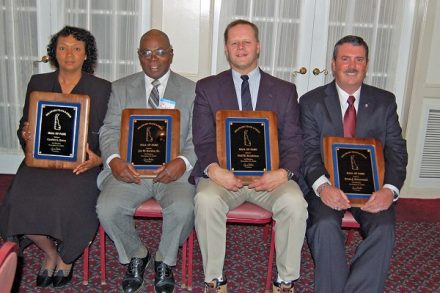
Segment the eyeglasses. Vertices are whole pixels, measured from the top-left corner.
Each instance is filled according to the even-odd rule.
[[[152,58],[153,56],[153,55],[157,57],[162,57],[169,53],[171,50],[172,52],[172,46],[168,47],[170,48],[164,49],[160,48],[155,50],[143,49],[138,49],[138,54],[143,57],[146,58]]]

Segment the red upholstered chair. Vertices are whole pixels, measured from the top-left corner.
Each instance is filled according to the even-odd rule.
[[[350,244],[353,238],[353,234],[354,230],[352,229],[359,229],[360,227],[359,223],[356,221],[351,212],[347,210],[344,215],[343,220],[342,218],[342,223],[341,227],[344,229],[348,229],[347,239],[346,240],[346,244]]]
[[[162,210],[159,204],[156,200],[152,198],[147,200],[140,205],[135,212],[134,217],[139,218],[162,218]],[[105,231],[101,225],[99,229],[100,241],[100,258],[101,280],[101,284],[106,284],[106,269],[105,271],[106,261],[105,236]],[[193,233],[192,231],[189,237],[183,245],[182,250],[182,268],[181,281],[182,287],[186,287],[186,279],[187,273],[186,269],[187,259],[187,249],[189,238],[193,239]]]
[[[18,245],[13,242],[5,242],[0,249],[0,293],[12,292],[11,290],[13,283],[17,266],[17,255]]]
[[[271,287],[272,271],[273,261],[275,249],[274,227],[275,223],[272,219],[272,213],[263,208],[248,202],[246,202],[234,209],[229,211],[227,215],[227,223],[238,223],[254,225],[265,225],[265,232],[264,237],[266,241],[269,228],[271,228],[271,234],[267,270],[267,275],[265,287],[265,292],[269,292]],[[188,252],[189,256],[188,273],[188,285],[187,290],[192,291],[192,273],[193,251],[193,235],[189,236]]]

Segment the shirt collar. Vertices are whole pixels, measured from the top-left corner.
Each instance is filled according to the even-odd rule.
[[[337,83],[335,82],[336,87],[340,103],[342,111],[345,112],[345,111],[348,106],[347,100],[349,96],[354,96],[355,98],[355,104],[354,102],[355,109],[358,109],[361,87],[352,94],[349,94],[346,92],[340,87],[339,87]]]
[[[249,81],[252,82],[252,80],[260,79],[259,78],[261,74],[258,66],[246,75],[250,76],[249,77]],[[240,84],[242,80],[241,77],[243,75],[233,69],[231,69],[232,71],[233,79],[240,82]]]
[[[159,88],[166,88],[167,83],[170,76],[170,70],[171,72],[170,68],[163,76],[159,78],[160,84]],[[150,77],[144,73],[144,76],[147,89],[153,87],[152,82],[156,79],[154,79]]]

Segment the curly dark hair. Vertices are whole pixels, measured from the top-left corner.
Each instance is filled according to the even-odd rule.
[[[50,64],[58,69],[60,67],[56,58],[56,48],[58,39],[60,36],[65,37],[72,35],[76,39],[85,43],[85,46],[87,58],[84,62],[82,67],[82,71],[93,74],[97,63],[97,48],[95,39],[93,35],[88,31],[84,29],[76,27],[70,26],[66,26],[51,37],[51,39],[47,47],[47,53],[49,57]]]

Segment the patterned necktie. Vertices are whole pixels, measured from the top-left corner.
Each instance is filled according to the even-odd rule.
[[[355,136],[356,124],[356,110],[354,106],[355,97],[353,96],[349,96],[347,100],[347,102],[349,105],[345,113],[344,118],[344,137],[353,137]]]
[[[153,109],[155,109],[159,107],[159,96],[158,87],[160,84],[159,80],[155,80],[152,82],[153,88],[150,94],[150,96],[148,102],[149,107]]]
[[[242,80],[241,90],[241,94],[242,110],[253,110],[251,96],[249,86],[249,81],[248,83],[249,76],[245,75],[242,75],[241,78],[243,81]]]

